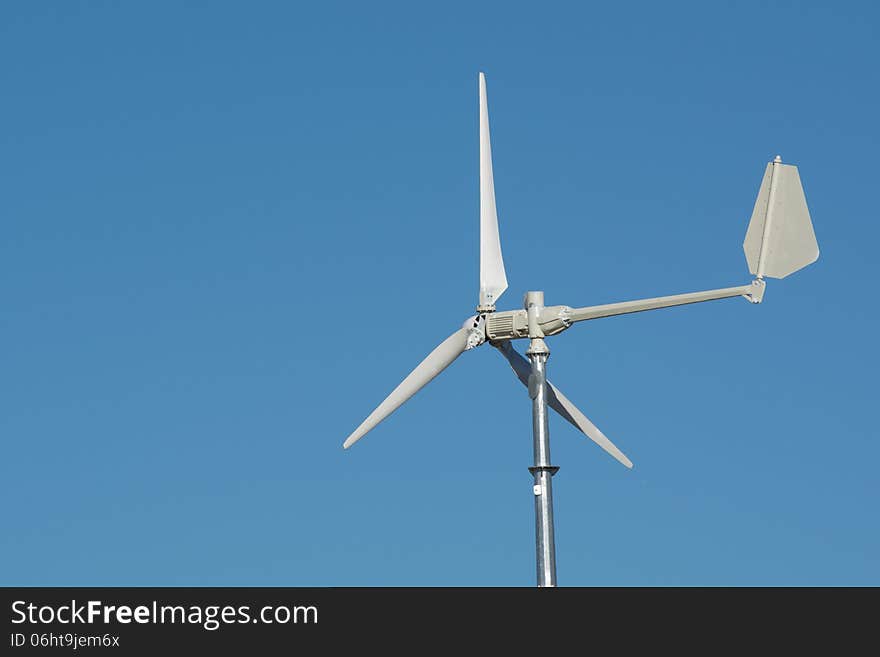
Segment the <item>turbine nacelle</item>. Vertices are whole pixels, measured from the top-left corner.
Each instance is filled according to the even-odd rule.
[[[543,307],[543,292],[528,292],[524,298],[525,308],[521,310],[481,312],[483,306],[476,308],[480,314],[471,317],[463,322],[462,327],[468,329],[468,350],[480,345],[487,341],[494,344],[506,341],[534,337],[547,337],[556,335],[567,329],[573,324],[572,315],[574,311],[570,306],[560,305]],[[536,308],[536,324],[530,331],[528,306],[530,298],[540,300]]]
[[[528,310],[503,311],[486,315],[486,335],[488,340],[494,343],[504,341],[531,337],[529,327]],[[541,307],[537,312],[538,337],[552,336],[561,333],[572,325],[571,314],[573,310],[570,306],[558,305],[557,306]]]

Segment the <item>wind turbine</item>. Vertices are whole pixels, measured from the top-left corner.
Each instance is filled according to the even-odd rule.
[[[343,442],[347,450],[464,353],[487,342],[504,355],[532,399],[534,464],[531,468],[536,518],[537,583],[539,587],[556,586],[556,576],[552,489],[552,477],[559,469],[551,464],[547,406],[555,411],[623,465],[630,469],[633,463],[555,386],[546,379],[546,364],[550,352],[544,338],[559,334],[577,322],[674,306],[742,296],[754,304],[762,303],[766,277],[781,279],[817,260],[819,252],[797,167],[783,163],[778,155],[766,167],[743,245],[750,273],[756,277],[748,284],[732,287],[595,306],[574,308],[565,305],[545,306],[543,291],[526,291],[523,310],[496,311],[495,305],[508,286],[501,249],[495,201],[485,76],[479,73],[480,173],[480,279],[478,313],[464,322],[462,327],[437,346]],[[525,358],[511,345],[512,340],[529,339]]]

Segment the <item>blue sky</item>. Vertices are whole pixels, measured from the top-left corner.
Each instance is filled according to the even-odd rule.
[[[748,283],[741,244],[765,163],[778,153],[799,166],[822,254],[818,263],[783,281],[770,281],[761,307],[736,299],[587,323],[551,340],[550,378],[636,462],[629,472],[558,419],[551,420],[560,584],[569,585],[880,584],[877,419],[877,196],[879,11],[873,3],[154,3],[6,3],[0,10],[0,341],[0,583],[32,585],[533,585],[534,568],[529,400],[501,357],[486,347],[466,355],[347,453],[342,440],[426,354],[473,312],[478,290],[477,71],[487,74],[501,235],[510,286],[499,307],[516,308],[527,289],[544,289],[548,304],[584,305]]]

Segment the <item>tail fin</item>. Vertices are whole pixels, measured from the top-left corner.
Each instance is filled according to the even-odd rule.
[[[767,165],[743,245],[750,272],[759,277],[783,278],[816,261],[819,255],[819,250],[797,167],[781,163],[779,156]]]

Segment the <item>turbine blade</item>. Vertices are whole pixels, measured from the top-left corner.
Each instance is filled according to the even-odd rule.
[[[494,187],[485,75],[481,72],[479,76],[480,149],[480,291],[479,300],[480,306],[493,306],[508,286],[502,255],[497,218]]]
[[[547,400],[550,407],[614,458],[628,468],[632,468],[633,464],[583,413],[548,380]],[[528,387],[528,380],[531,373],[531,365],[527,359],[515,350],[509,340],[494,345],[505,357],[521,382]]]
[[[347,449],[387,417],[445,369],[462,353],[466,350],[469,328],[462,328],[454,333],[431,352],[360,425],[344,442],[343,447]]]

